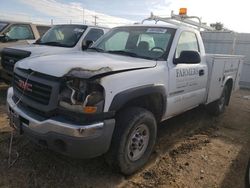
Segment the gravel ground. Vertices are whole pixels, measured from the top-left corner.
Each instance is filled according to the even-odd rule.
[[[127,187],[207,187],[219,187],[232,188],[244,187],[244,177],[247,161],[250,155],[250,147],[248,147],[250,142],[250,100],[246,96],[250,96],[250,90],[240,90],[233,95],[229,106],[224,114],[218,117],[212,117],[208,115],[203,107],[199,107],[162,123],[158,131],[158,139],[155,150],[147,166],[139,172],[131,176],[127,177],[113,171],[105,162],[103,157],[99,157],[94,159],[82,160],[72,159],[42,148],[31,143],[24,137],[17,135],[14,136],[13,145],[12,160],[16,160],[12,166],[8,168],[8,147],[10,135],[10,130],[8,123],[5,106],[6,90],[6,86],[0,85],[0,187]]]

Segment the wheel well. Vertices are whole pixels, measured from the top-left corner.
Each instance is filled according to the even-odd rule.
[[[164,100],[163,96],[159,93],[154,93],[152,94],[146,95],[135,98],[129,101],[124,105],[121,107],[119,111],[128,107],[140,107],[145,109],[151,112],[155,117],[157,122],[159,122],[161,119],[163,115],[164,111]]]
[[[231,78],[227,80],[225,86],[227,86],[229,90],[228,91],[228,97],[226,103],[226,105],[230,105],[229,104],[230,99],[233,86],[233,81]]]

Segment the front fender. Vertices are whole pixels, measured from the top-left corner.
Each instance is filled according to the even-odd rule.
[[[109,111],[117,111],[122,108],[125,104],[133,99],[144,96],[152,94],[160,94],[162,98],[163,102],[163,108],[162,110],[163,114],[165,113],[166,109],[166,94],[165,89],[163,85],[155,85],[151,84],[153,85],[148,85],[132,88],[121,92],[115,95],[113,99],[109,108]]]

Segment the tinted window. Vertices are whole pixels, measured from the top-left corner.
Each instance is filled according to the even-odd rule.
[[[85,35],[85,40],[90,40],[95,42],[95,41],[101,37],[104,33],[105,32],[101,29],[90,29],[90,30],[86,36]]]
[[[153,27],[119,27],[114,29],[113,29],[101,38],[93,47],[101,49],[101,51],[111,53],[118,53],[124,55],[129,55],[135,57],[139,57],[149,59],[158,59],[164,56],[164,57],[168,55],[169,49],[176,29],[169,28]]]
[[[51,28],[48,26],[36,26],[40,36],[41,37]]]
[[[5,33],[6,36],[11,39],[23,40],[28,39],[34,39],[34,36],[32,31],[29,25],[22,25],[16,24],[11,26],[10,26],[6,32]]]
[[[46,45],[57,46],[68,47],[72,47],[76,45],[82,35],[85,31],[87,27],[88,26],[80,25],[57,25],[48,30],[42,37],[41,39],[36,42],[36,44]]]
[[[189,32],[183,32],[180,37],[178,43],[176,50],[175,58],[179,58],[180,55],[182,51],[195,51],[199,52],[199,50],[198,41],[196,36],[195,33]]]

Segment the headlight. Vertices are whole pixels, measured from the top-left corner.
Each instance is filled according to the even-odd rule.
[[[103,111],[104,103],[104,90],[102,86],[96,82],[84,80],[82,79],[77,78],[73,79],[67,80],[65,85],[62,90],[60,94],[60,99],[59,106],[68,110],[80,113],[84,113],[89,114],[98,113]]]

